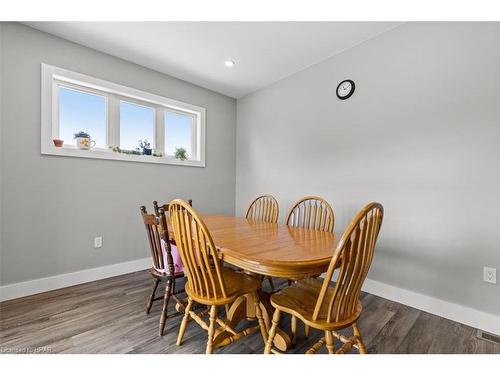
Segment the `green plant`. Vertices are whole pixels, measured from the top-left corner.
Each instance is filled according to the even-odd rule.
[[[138,141],[140,149],[151,149],[151,146],[150,141],[149,143],[147,139],[143,139],[145,140],[140,140]]]
[[[79,131],[79,132],[74,134],[74,138],[76,139],[77,138],[90,138],[90,137],[89,133],[83,131]]]
[[[126,150],[119,148],[121,147],[115,146],[117,147],[109,147],[115,152],[126,154],[138,155],[142,155],[142,152],[137,149],[135,150]]]
[[[175,155],[174,153],[175,158],[179,159],[183,161],[188,159],[188,155],[187,150],[181,147],[179,148],[175,148]]]
[[[113,150],[112,151],[119,153],[133,155],[143,155],[143,151],[142,153],[139,148],[137,148],[134,150],[129,150],[121,149],[121,148],[117,146],[113,147],[110,146],[109,148]],[[159,157],[163,157],[163,153],[159,152],[157,152],[156,150],[152,152],[152,156]]]

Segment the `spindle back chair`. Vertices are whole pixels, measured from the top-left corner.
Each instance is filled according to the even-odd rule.
[[[359,300],[361,288],[368,272],[373,259],[376,242],[383,219],[384,210],[380,203],[370,203],[363,208],[352,221],[343,234],[334,253],[323,282],[317,279],[308,279],[299,281],[295,284],[285,288],[271,297],[271,304],[276,308],[273,318],[273,322],[264,353],[272,352],[272,340],[275,333],[275,327],[279,322],[281,311],[291,314],[301,320],[308,326],[325,331],[325,336],[310,348],[306,353],[313,354],[326,343],[327,348],[329,353],[346,353],[353,347],[357,348],[361,354],[367,352],[356,323],[361,313],[362,307]],[[350,327],[351,325],[353,329],[353,336],[347,338],[336,331]],[[334,344],[334,337],[340,340],[342,344],[337,350]],[[334,286],[330,286],[336,269],[338,271]],[[296,303],[310,301],[309,305],[301,305]]]
[[[178,335],[177,345],[181,345],[186,327],[189,319],[193,319],[204,329],[208,331],[208,337],[206,353],[211,354],[214,348],[231,342],[243,337],[259,328],[265,341],[267,333],[259,303],[259,298],[257,293],[260,289],[260,280],[250,276],[222,266],[217,249],[209,232],[203,220],[188,203],[182,200],[176,199],[169,203],[169,214],[176,243],[184,265],[187,278],[185,289],[188,296],[188,302]],[[251,294],[254,301],[259,326],[250,327],[241,332],[234,331],[225,320],[218,317],[217,307],[228,305],[235,301],[238,297]],[[197,314],[192,308],[193,301],[208,306],[210,310],[209,325],[202,319],[203,314]],[[219,324],[220,328],[217,333],[228,332],[231,336],[218,335],[223,341],[215,337],[215,323]]]
[[[334,211],[330,204],[323,198],[316,196],[306,196],[295,203],[289,211],[286,220],[286,225],[308,229],[332,232],[334,227]]]
[[[276,224],[278,220],[279,214],[279,206],[277,200],[271,195],[265,194],[256,198],[249,206],[246,213],[246,218],[250,220],[257,221],[267,222]],[[270,276],[263,277],[262,275],[261,279],[267,278],[273,292],[275,288],[273,280]]]
[[[145,227],[150,247],[151,254],[153,262],[153,269],[158,270],[163,269],[167,269],[171,272],[173,272],[173,267],[171,270],[168,263],[168,260],[164,258],[161,245],[161,240],[160,227],[158,219],[154,214],[148,214],[145,206],[141,206],[140,209]]]
[[[170,242],[168,236],[168,231],[166,232],[161,228],[160,221],[162,220],[166,221],[164,215],[156,216],[152,214],[148,214],[145,206],[141,206],[140,209],[147,235],[153,264],[150,270],[151,276],[154,278],[152,291],[146,305],[146,313],[149,314],[155,300],[164,299],[159,326],[159,336],[163,335],[165,324],[167,317],[167,310],[169,299],[173,296],[176,301],[180,303],[176,296],[175,285],[175,279],[184,277],[183,273],[175,272],[175,267],[172,255]],[[156,297],[156,291],[161,280],[166,280],[167,284],[164,293],[163,297]]]
[[[159,205],[157,201],[153,201],[153,205],[155,213],[158,217],[159,213],[159,209],[162,208],[163,208],[164,212],[167,213],[169,212],[169,205],[168,203],[161,205]],[[192,205],[192,199],[189,199],[188,202],[191,207]]]
[[[169,211],[171,223],[174,231],[174,235],[185,269],[187,277],[186,290],[189,290],[192,297],[205,302],[217,303],[218,299],[227,299],[226,287],[222,275],[222,266],[218,256],[216,248],[206,226],[202,220],[193,209],[190,209],[186,206],[184,201],[175,200],[170,203]]]
[[[246,218],[251,220],[267,222],[272,223],[277,223],[279,214],[279,206],[277,200],[271,195],[262,195],[256,198],[249,206],[246,213]]]

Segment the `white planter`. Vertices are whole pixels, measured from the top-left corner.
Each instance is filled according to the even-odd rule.
[[[76,144],[78,149],[85,150],[89,150],[95,146],[95,141],[91,140],[91,138],[87,137],[77,137],[76,140]]]

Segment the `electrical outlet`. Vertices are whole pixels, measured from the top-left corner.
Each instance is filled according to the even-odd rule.
[[[483,278],[484,282],[495,284],[496,284],[496,271],[498,271],[494,268],[488,267],[484,267],[483,270]]]
[[[102,237],[95,237],[94,240],[94,248],[101,248],[102,246]]]

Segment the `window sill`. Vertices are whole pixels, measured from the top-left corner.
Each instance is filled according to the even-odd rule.
[[[66,147],[57,147],[53,146],[42,147],[41,154],[48,155],[68,157],[88,158],[135,162],[159,164],[165,164],[196,167],[205,167],[205,163],[203,161],[189,160],[182,161],[175,158],[166,156],[162,157],[159,157],[147,155],[139,155],[118,153],[111,150],[100,149],[86,150],[81,150],[76,148]]]

